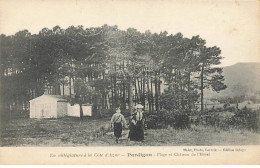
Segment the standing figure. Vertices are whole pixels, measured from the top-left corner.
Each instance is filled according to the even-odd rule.
[[[114,128],[114,135],[116,138],[116,143],[118,143],[119,139],[122,135],[122,131],[123,125],[126,129],[127,126],[126,121],[124,117],[121,113],[121,111],[119,107],[117,108],[116,109],[116,113],[112,116],[111,121],[111,127]]]
[[[143,110],[143,106],[140,104],[139,103],[136,107],[136,109],[135,113],[132,114],[130,118],[130,126],[129,137],[131,141],[143,141],[144,139],[144,132],[145,118]]]

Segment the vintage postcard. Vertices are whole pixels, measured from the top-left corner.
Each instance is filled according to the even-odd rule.
[[[183,1],[171,0],[155,1],[143,0],[139,1],[131,0],[62,0],[0,0],[0,136],[0,164],[176,164],[260,164],[260,3],[256,0],[208,0],[187,0]]]

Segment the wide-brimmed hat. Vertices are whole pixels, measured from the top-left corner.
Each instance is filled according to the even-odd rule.
[[[135,108],[137,109],[140,108],[144,108],[144,106],[140,104],[137,104]]]

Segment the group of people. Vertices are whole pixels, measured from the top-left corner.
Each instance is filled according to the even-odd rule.
[[[128,125],[125,119],[125,118],[121,112],[120,107],[116,108],[116,113],[112,116],[111,121],[111,127],[113,127],[114,131],[114,135],[116,138],[116,143],[118,143],[119,139],[122,135],[122,133],[123,127],[128,128],[129,128],[129,132],[128,137],[131,141],[144,141],[144,135],[145,121],[145,117],[143,109],[143,107],[141,104],[137,104],[135,108],[135,112],[130,116],[129,124]]]

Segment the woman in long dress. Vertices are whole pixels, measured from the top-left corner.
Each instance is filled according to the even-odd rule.
[[[130,124],[129,129],[130,129],[129,133],[129,137],[131,141],[143,141],[144,139],[144,126],[145,118],[143,108],[144,107],[140,104],[139,103],[136,107],[136,109],[135,113],[132,114],[130,118]]]
[[[126,121],[123,115],[122,113],[121,115],[121,111],[119,107],[118,109],[117,107],[116,112],[112,117],[111,120],[111,127],[114,128],[114,135],[116,138],[116,143],[118,143],[119,139],[122,135],[122,131],[123,125],[126,129],[127,126]]]

